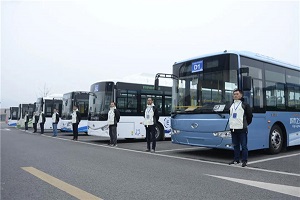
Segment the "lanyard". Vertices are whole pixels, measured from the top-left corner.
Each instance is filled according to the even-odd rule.
[[[148,108],[146,109],[146,113],[149,114],[152,108],[151,106],[150,108]]]
[[[240,103],[235,107],[235,104],[233,105],[235,112],[239,106],[242,102],[238,102]]]

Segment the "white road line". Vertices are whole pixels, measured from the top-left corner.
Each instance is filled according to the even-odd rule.
[[[165,157],[174,159],[185,160],[189,161],[216,165],[230,167],[236,167],[245,170],[261,171],[264,172],[279,174],[285,175],[294,176],[300,177],[300,174],[294,173],[285,172],[281,171],[269,170],[257,168],[249,167],[250,166],[244,167],[242,168],[241,166],[231,165],[225,163],[221,163],[210,161],[200,160],[189,158],[179,157],[168,155],[154,153],[141,151],[136,150],[126,149],[118,147],[112,147],[108,145],[103,145],[91,143],[89,143],[81,141],[73,141],[73,140],[56,137],[54,138],[56,139],[63,140],[71,142],[79,143],[93,146],[97,146],[101,147],[114,149],[123,151],[132,152],[143,154],[146,154],[156,156]],[[46,137],[53,138],[53,137],[45,135],[42,135]]]
[[[279,156],[265,159],[263,159],[255,161],[248,162],[248,164],[252,164],[257,163],[269,161],[283,158],[291,157],[300,155],[300,153],[296,153],[296,154],[287,155],[283,156]]]
[[[204,149],[204,147],[195,147],[191,148],[182,148],[178,149],[164,150],[156,151],[156,153],[166,152],[177,151],[193,150],[196,149]]]
[[[221,176],[212,175],[206,174],[206,175],[217,178],[242,184],[249,185],[255,187],[261,188],[267,190],[293,196],[298,197],[300,197],[300,187],[290,186],[286,185],[276,184],[264,182],[254,181],[250,180],[233,178]]]

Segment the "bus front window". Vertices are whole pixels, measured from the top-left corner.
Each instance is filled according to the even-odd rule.
[[[36,115],[39,115],[42,111],[43,98],[38,98],[36,104],[36,110],[35,108]]]
[[[232,91],[237,88],[237,66],[230,66],[228,59],[218,57],[213,59],[202,59],[204,64],[204,69],[196,73],[192,72],[191,62],[187,62],[183,64],[179,68],[179,80],[176,80],[177,83],[173,84],[173,87],[178,87],[173,90],[173,97],[175,106],[173,108],[173,113],[184,112],[209,113],[218,112],[228,112],[228,110],[232,101]]]
[[[103,121],[107,120],[107,117],[109,109],[110,104],[113,100],[113,83],[111,82],[100,82],[102,83],[97,83],[91,86],[91,93],[89,97],[89,114],[88,116],[90,120],[92,120],[99,121],[97,120]]]

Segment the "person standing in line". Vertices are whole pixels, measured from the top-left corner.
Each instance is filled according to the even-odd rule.
[[[146,129],[146,135],[147,147],[146,151],[149,152],[150,152],[150,144],[152,141],[152,152],[155,152],[156,144],[156,139],[155,134],[156,136],[156,130],[155,128],[157,123],[159,119],[158,109],[154,106],[152,99],[153,98],[148,98],[147,101],[147,107],[145,111],[145,114],[144,125]]]
[[[119,122],[120,118],[120,112],[116,109],[116,105],[115,102],[111,102],[110,107],[110,109],[108,113],[108,121],[109,129],[110,141],[109,145],[113,146],[117,146],[117,123]]]
[[[73,135],[73,139],[71,140],[76,140],[77,142],[78,138],[78,125],[81,120],[81,116],[77,106],[75,105],[73,106],[72,121]]]
[[[41,134],[44,134],[44,126],[46,119],[44,114],[43,111],[42,111],[39,116],[38,124],[39,123],[40,124]]]
[[[33,125],[33,129],[34,129],[33,133],[36,133],[37,131],[37,125],[38,119],[36,115],[36,111],[35,113],[34,111],[32,119]]]
[[[234,160],[228,164],[239,164],[240,162],[240,147],[242,147],[242,167],[246,167],[247,166],[248,154],[247,142],[248,138],[247,139],[248,130],[247,126],[251,124],[253,115],[252,114],[251,106],[243,101],[243,91],[238,89],[237,89],[233,91],[233,97],[234,101],[230,108],[229,124],[232,138],[232,142],[234,149]]]
[[[28,113],[26,110],[24,119],[25,127],[25,131],[29,130],[28,129],[28,125],[29,119]]]
[[[52,119],[53,131],[53,137],[56,137],[57,135],[57,127],[59,120],[59,115],[57,111],[58,110],[54,108],[53,111]]]

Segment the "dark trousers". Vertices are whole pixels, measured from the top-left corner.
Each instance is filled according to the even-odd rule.
[[[25,122],[25,130],[28,130],[28,122]]]
[[[240,159],[240,147],[242,147],[242,162],[247,162],[248,158],[247,138],[247,132],[241,133],[237,133],[231,132],[233,147],[234,145],[234,161],[239,161]]]
[[[37,123],[33,123],[33,126],[34,132],[37,132]]]
[[[45,133],[44,132],[44,123],[40,123],[41,134]]]
[[[147,149],[150,150],[150,144],[152,141],[152,149],[155,150],[156,146],[156,138],[155,136],[156,132],[155,125],[150,125],[147,127],[146,125],[146,135],[147,145]]]
[[[110,142],[110,144],[115,145],[117,144],[117,126],[113,125],[110,125],[109,128]]]
[[[73,139],[76,140],[78,139],[78,123],[72,123],[73,135]]]

